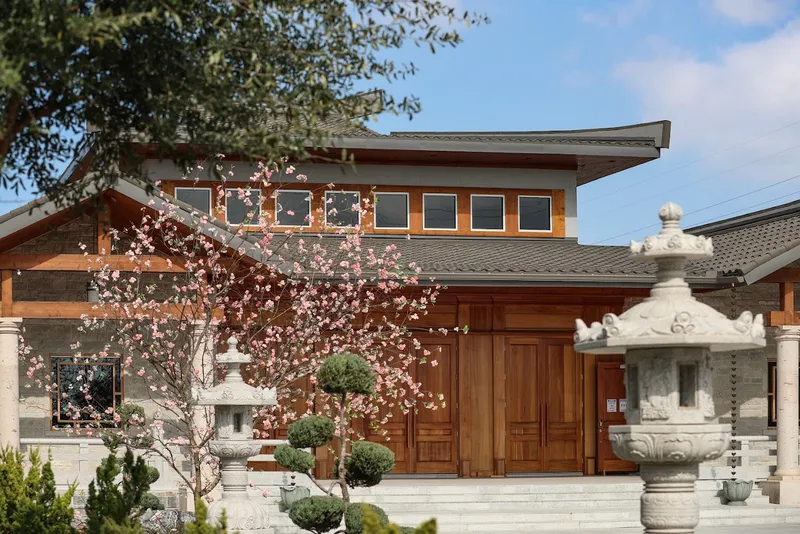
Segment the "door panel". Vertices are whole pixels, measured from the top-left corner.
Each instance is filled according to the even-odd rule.
[[[427,391],[444,395],[445,407],[440,407],[438,400],[433,401],[437,405],[436,409],[429,409],[422,406],[412,416],[413,439],[411,443],[414,454],[413,473],[457,473],[457,444],[456,435],[457,417],[455,408],[457,391],[456,384],[456,347],[454,339],[443,340],[433,343],[423,343],[421,351],[428,350],[431,354],[427,356],[428,363],[416,365],[416,378]]]
[[[423,343],[417,358],[426,358],[429,362],[421,364],[416,361],[408,368],[414,380],[421,383],[424,391],[433,393],[436,409],[426,408],[420,401],[416,413],[403,414],[399,406],[390,407],[381,406],[378,418],[391,414],[386,424],[365,428],[366,439],[386,446],[395,453],[395,463],[394,474],[433,473],[440,474],[452,474],[457,472],[457,459],[456,373],[457,367],[455,339],[439,339]],[[445,406],[441,407],[438,394],[444,395]],[[430,351],[430,355],[424,356],[424,350]]]
[[[506,401],[506,472],[535,472],[543,470],[542,451],[543,440],[542,427],[543,409],[539,387],[539,342],[535,339],[518,339],[508,338],[505,343]]]
[[[562,339],[508,337],[505,344],[506,406],[507,436],[506,441],[506,463],[508,472],[576,472],[582,470],[583,459],[580,396],[580,380],[578,360],[569,340]]]
[[[580,378],[578,372],[577,358],[570,342],[546,340],[542,343],[547,349],[543,351],[543,368],[540,367],[543,380],[542,389],[545,393],[543,400],[545,405],[545,422],[546,472],[574,472],[582,470],[582,436],[580,426],[578,394]]]
[[[597,451],[598,471],[604,474],[608,472],[629,472],[636,471],[637,467],[635,463],[619,459],[613,451],[608,434],[608,427],[612,425],[626,425],[625,414],[626,406],[620,406],[626,402],[624,365],[617,363],[602,362],[597,364],[597,402],[598,424],[597,432],[598,440]]]

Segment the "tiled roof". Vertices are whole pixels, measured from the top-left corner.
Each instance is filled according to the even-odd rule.
[[[712,237],[715,256],[711,261],[702,262],[704,266],[726,273],[735,274],[746,274],[766,262],[800,246],[800,200],[790,203],[713,223],[688,229],[687,232]]]
[[[554,134],[549,135],[536,132],[527,133],[523,132],[469,132],[459,133],[417,132],[392,132],[387,136],[394,139],[406,139],[452,141],[486,142],[553,144],[639,147],[655,147],[655,140],[647,139],[612,138],[608,137],[588,138],[577,138]]]

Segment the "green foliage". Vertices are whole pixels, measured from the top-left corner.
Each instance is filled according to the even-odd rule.
[[[283,444],[276,447],[274,454],[275,460],[283,467],[292,471],[302,473],[307,473],[314,468],[316,461],[315,457],[311,454],[305,451],[293,448],[292,446]]]
[[[394,524],[386,525],[380,516],[367,506],[362,505],[364,534],[437,534],[437,529],[436,520],[432,519],[424,523],[419,528],[409,527],[401,527]]]
[[[195,521],[192,523],[186,524],[184,528],[184,534],[227,534],[226,523],[224,514],[219,525],[214,526],[207,524],[208,514],[207,508],[201,498],[197,498],[195,501]]]
[[[164,506],[163,505],[156,495],[148,492],[143,495],[139,505],[142,510],[163,510]]]
[[[389,523],[389,519],[385,511],[380,507],[370,504],[353,504],[347,508],[345,518],[346,534],[362,534],[364,531],[363,516],[365,508],[376,515],[379,520],[381,526],[385,526]]]
[[[329,356],[321,365],[316,375],[318,383],[325,393],[332,394],[344,394],[349,393],[365,395],[369,395],[374,392],[376,379],[368,363],[362,357],[346,352]]]
[[[157,468],[151,466],[147,466],[148,479],[148,483],[151,485],[157,481],[160,477],[160,474]]]
[[[299,449],[323,446],[334,437],[335,429],[335,425],[334,421],[327,417],[315,415],[308,415],[293,423],[288,426],[288,440],[292,446]]]
[[[289,516],[293,523],[302,529],[307,530],[315,534],[323,534],[338,527],[341,523],[344,512],[344,501],[340,498],[328,496],[311,496],[297,501],[292,507],[289,512]]]
[[[352,444],[351,454],[346,458],[347,482],[350,487],[362,486],[366,487],[373,486],[379,483],[383,475],[394,469],[395,461],[393,452],[383,445],[366,441],[359,441]]]
[[[458,32],[439,23],[440,19],[476,24],[489,19],[460,11],[441,0],[421,0],[410,3],[393,0],[347,0],[282,1],[248,0],[124,0],[106,1],[2,0],[0,10],[0,185],[13,188],[29,180],[40,193],[57,186],[57,164],[70,158],[90,140],[85,124],[94,126],[91,171],[102,170],[93,179],[107,184],[116,178],[112,170],[120,160],[132,159],[131,141],[143,138],[159,150],[158,156],[176,157],[178,142],[199,152],[182,154],[181,162],[198,161],[198,154],[236,154],[247,160],[281,161],[283,157],[303,156],[337,134],[364,132],[359,119],[380,112],[412,116],[421,110],[417,98],[378,92],[356,97],[356,89],[366,79],[377,88],[415,73],[415,66],[390,56],[411,44],[435,50],[462,42]],[[80,189],[73,184],[60,190],[75,200]]]
[[[86,512],[86,534],[110,534],[118,531],[136,533],[142,532],[137,522],[139,514],[142,509],[142,500],[149,488],[149,473],[143,457],[135,458],[131,450],[127,449],[121,464],[113,452],[102,461],[96,472],[96,479],[89,484]],[[115,479],[122,474],[120,483]]]
[[[71,525],[74,514],[70,504],[75,491],[74,485],[62,495],[57,495],[54,477],[50,462],[42,463],[38,450],[30,451],[26,474],[23,454],[12,447],[0,449],[0,534],[34,533],[39,534],[69,534],[75,532]]]

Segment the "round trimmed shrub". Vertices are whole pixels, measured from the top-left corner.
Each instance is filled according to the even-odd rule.
[[[305,451],[297,449],[289,445],[283,444],[276,447],[274,454],[275,460],[283,467],[292,471],[302,473],[307,473],[315,467],[316,460],[313,455]]]
[[[288,440],[293,447],[301,449],[306,448],[323,446],[334,437],[335,429],[334,421],[326,417],[315,415],[308,415],[288,426]]]
[[[341,523],[344,512],[344,502],[339,497],[323,496],[312,496],[296,501],[289,512],[289,516],[293,523],[302,529],[307,530],[316,534],[323,534],[339,527]]]
[[[157,481],[160,477],[160,473],[159,473],[158,469],[152,466],[147,466],[148,480],[151,485]]]
[[[345,517],[346,534],[363,534],[364,530],[363,519],[366,508],[378,518],[381,527],[389,524],[389,518],[383,509],[375,505],[369,504],[352,503],[347,509]]]
[[[377,485],[381,480],[383,475],[392,470],[395,464],[395,458],[393,452],[383,445],[366,441],[353,442],[351,453],[346,459],[347,477],[347,484],[352,487],[362,486],[367,487]]]
[[[346,352],[329,356],[322,364],[317,373],[318,383],[326,394],[339,394],[350,393],[367,395],[374,393],[376,381],[374,374],[366,360],[354,354]]]
[[[163,505],[156,495],[148,492],[143,495],[140,501],[139,506],[144,510],[165,510]]]

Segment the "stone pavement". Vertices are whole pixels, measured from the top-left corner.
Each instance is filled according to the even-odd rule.
[[[741,526],[720,526],[698,527],[696,530],[696,534],[794,534],[800,533],[800,525],[794,524],[785,524],[783,525],[769,525],[757,526],[753,525]],[[623,528],[625,529],[603,530],[548,531],[535,531],[536,534],[612,534],[639,534],[643,532],[643,529],[637,529]]]

